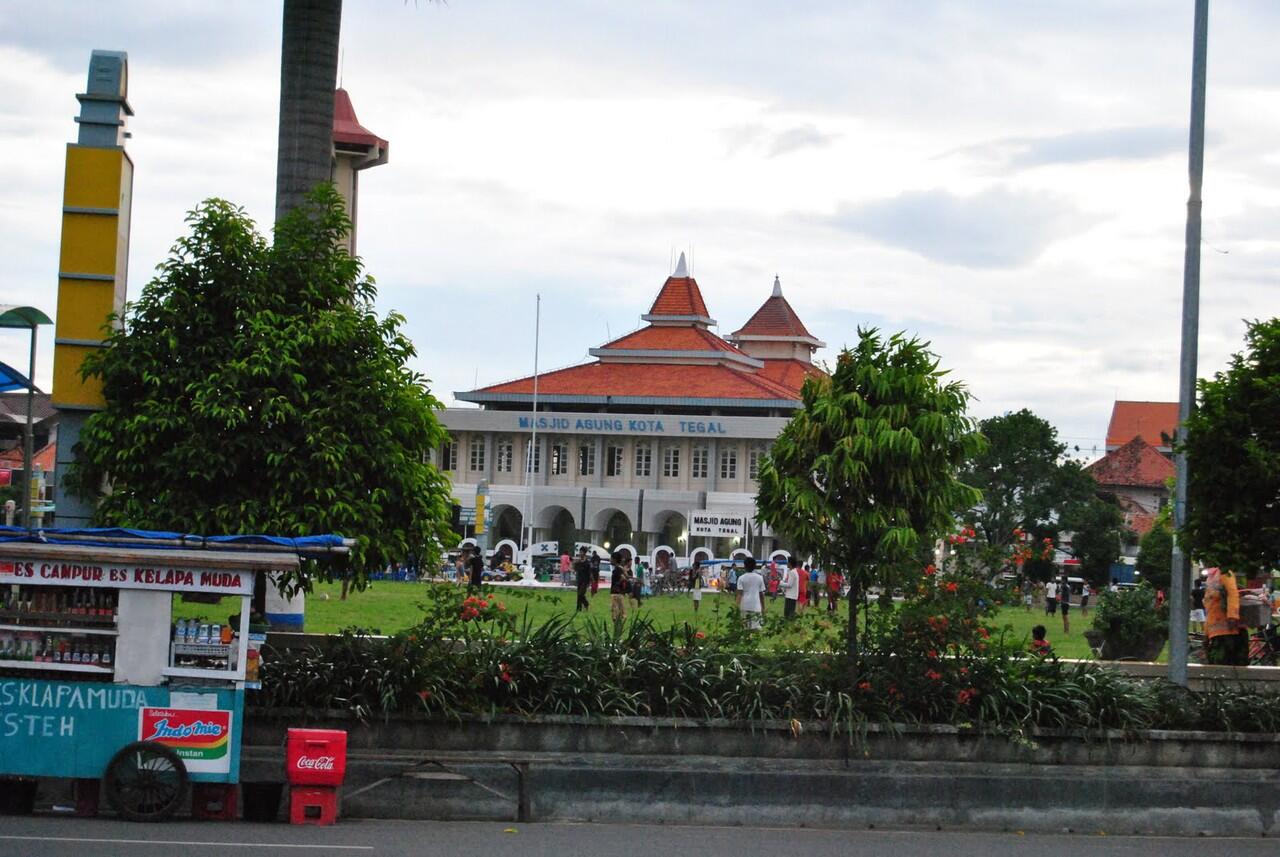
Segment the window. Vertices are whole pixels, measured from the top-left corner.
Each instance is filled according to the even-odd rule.
[[[580,444],[578,452],[578,469],[579,475],[586,476],[590,476],[594,475],[596,466],[595,455],[595,446],[594,442]]]
[[[540,473],[540,446],[533,444],[532,438],[526,442],[526,473]]]
[[[609,446],[606,450],[606,475],[612,477],[621,476],[623,472],[623,448],[619,446]]]
[[[651,475],[652,457],[651,449],[648,443],[640,443],[636,445],[635,454],[635,475],[638,477],[648,477]]]
[[[680,448],[675,446],[669,446],[664,450],[663,461],[663,476],[670,478],[678,478],[680,474]]]
[[[732,449],[726,449],[721,452],[720,459],[720,479],[731,480],[736,479],[737,469],[737,457],[736,450]]]
[[[440,469],[444,471],[457,471],[458,444],[456,438],[451,438],[441,446]]]
[[[569,454],[568,445],[562,440],[557,440],[552,446],[550,451],[551,457],[551,475],[566,475],[569,471]]]
[[[508,437],[501,437],[496,444],[495,459],[495,467],[496,471],[509,473],[513,471],[513,445],[512,440]]]
[[[705,445],[694,446],[692,453],[691,478],[705,480],[708,475],[708,449]]]
[[[469,469],[474,472],[485,471],[485,440],[484,436],[473,436],[470,441],[469,454]]]
[[[748,453],[748,478],[754,481],[758,480],[760,463],[765,452],[759,448],[751,448]]]

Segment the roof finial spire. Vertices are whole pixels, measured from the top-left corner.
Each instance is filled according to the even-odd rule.
[[[689,276],[687,270],[686,259],[683,250],[680,254],[675,270],[672,275],[673,277],[680,278],[685,278]]]
[[[779,276],[775,274],[775,278],[773,286],[772,297],[782,297],[782,291]]]

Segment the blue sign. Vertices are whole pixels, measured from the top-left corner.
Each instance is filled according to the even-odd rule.
[[[230,774],[190,773],[193,781],[237,782],[238,778],[240,736],[243,714],[243,694],[230,689],[149,687],[136,685],[7,678],[0,678],[0,774],[49,777],[100,778],[112,756],[122,747],[139,739],[142,708],[184,708],[196,703],[232,713]]]

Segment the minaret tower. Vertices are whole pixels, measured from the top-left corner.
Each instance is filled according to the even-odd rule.
[[[350,97],[345,89],[339,87],[335,92],[335,103],[333,133],[334,154],[333,181],[346,202],[346,211],[352,222],[352,228],[346,243],[347,251],[353,255],[356,251],[356,227],[358,216],[358,187],[359,171],[387,163],[389,155],[389,143],[362,126],[357,119]]]
[[[81,379],[80,370],[86,355],[103,346],[103,331],[112,312],[121,312],[126,298],[133,164],[125,149],[127,117],[134,114],[127,101],[127,53],[94,49],[91,55],[86,91],[77,95],[80,105],[78,141],[67,146],[59,265],[52,394],[52,404],[59,410],[56,473],[55,505],[59,526],[88,526],[93,507],[63,491],[63,478],[87,414],[104,406],[100,379]]]

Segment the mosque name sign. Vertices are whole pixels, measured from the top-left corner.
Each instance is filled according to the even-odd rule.
[[[746,515],[693,510],[688,514],[688,533],[692,537],[731,538],[744,536],[748,525],[748,519]]]
[[[527,430],[535,427],[540,431],[553,431],[628,434],[725,435],[729,433],[723,421],[670,418],[562,417],[537,417],[522,416],[518,418],[518,428]]]

